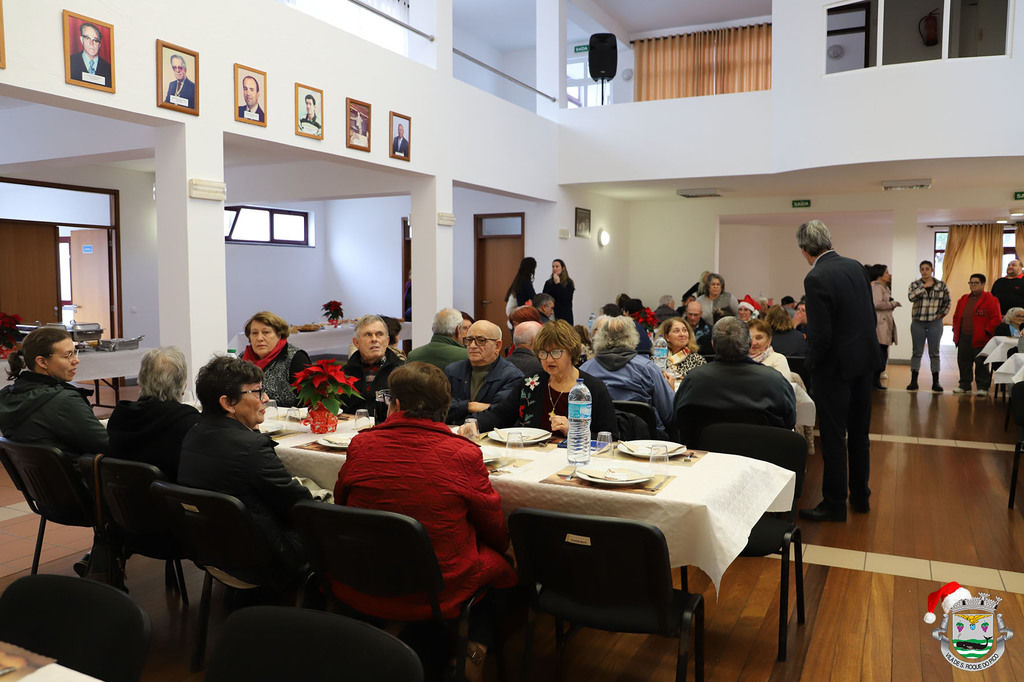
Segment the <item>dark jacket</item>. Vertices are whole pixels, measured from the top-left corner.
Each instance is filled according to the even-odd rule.
[[[164,401],[144,396],[137,401],[120,400],[111,415],[107,426],[110,442],[108,454],[112,457],[148,463],[160,468],[171,482],[177,482],[182,442],[190,429],[200,421],[200,414],[194,407],[174,401]]]
[[[1005,315],[1011,307],[1024,307],[1024,278],[1015,278],[1001,277],[992,284],[991,292],[999,301],[1001,313]]]
[[[538,375],[528,376],[522,382],[518,395],[514,393],[496,407],[491,407],[501,413],[499,418],[504,424],[509,417],[518,425],[530,427],[541,427],[544,408],[544,397],[548,387],[549,375],[542,371]],[[613,441],[618,439],[618,429],[614,406],[608,390],[600,380],[581,370],[579,374],[590,391],[592,399],[591,428],[592,437],[601,431],[611,432]]]
[[[186,100],[187,101],[186,108],[195,108],[195,85],[192,80],[185,78],[180,92],[176,96]],[[177,89],[177,79],[173,79],[168,85],[167,91],[164,102],[167,103],[173,103],[170,99]]]
[[[517,306],[521,306],[532,300],[536,293],[531,280],[526,280],[519,286],[515,293],[516,303]]]
[[[543,289],[543,293],[551,295],[554,299],[554,318],[566,321],[569,325],[574,325],[573,316],[573,309],[574,283],[563,284],[555,283],[553,279],[549,278],[545,283]]]
[[[69,75],[72,80],[87,82],[83,75],[88,73],[85,65],[84,56],[84,52],[81,51],[72,55],[69,60]],[[104,81],[101,85],[108,88],[112,87],[111,78],[111,64],[101,57],[97,56],[97,64],[94,75],[102,77]]]
[[[5,437],[17,442],[57,447],[69,456],[88,454],[107,453],[109,446],[107,431],[94,415],[83,391],[47,375],[25,370],[16,379],[14,383],[0,390],[0,431]]]
[[[516,347],[506,358],[509,362],[516,366],[522,373],[524,377],[532,376],[541,373],[542,369],[541,363],[531,349],[520,347]]]
[[[417,361],[426,362],[435,366],[443,371],[451,363],[467,359],[467,349],[450,336],[434,333],[429,343],[411,350],[407,357],[408,362]]]
[[[388,379],[392,371],[405,363],[389,346],[378,363],[378,371],[372,383],[368,384],[365,378],[366,374],[359,351],[355,351],[349,358],[343,369],[346,375],[356,377],[358,381],[355,386],[361,396],[346,396],[343,412],[352,413],[359,409],[368,409],[372,414],[375,408],[376,398],[376,392],[388,388]]]
[[[311,364],[310,357],[306,351],[289,343],[285,347],[264,369],[264,385],[267,391],[269,398],[276,401],[279,407],[294,407],[298,405],[296,390],[291,385],[295,380],[295,376]]]
[[[801,357],[805,356],[807,351],[806,342],[803,335],[795,329],[787,331],[774,333],[772,340],[772,348],[777,352],[788,357]]]
[[[178,478],[182,485],[233,495],[245,505],[278,561],[278,579],[283,584],[298,576],[297,571],[304,563],[303,551],[297,534],[288,529],[291,507],[298,501],[312,499],[307,489],[292,479],[275,452],[275,443],[270,437],[249,429],[242,424],[225,416],[204,414],[197,425],[186,434],[182,447]]]
[[[796,401],[792,385],[779,371],[747,359],[735,362],[715,361],[690,370],[675,394],[674,408],[677,413],[682,409],[693,406],[711,410],[740,410],[757,411],[764,414],[769,425],[791,429],[795,426],[796,412]],[[686,419],[684,414],[677,417],[684,424]]]
[[[468,417],[477,418],[479,432],[483,433],[495,427],[510,427],[514,421],[506,415],[499,420],[500,411],[493,409],[497,404],[515,394],[522,385],[523,374],[517,367],[504,358],[498,357],[472,401],[490,403],[492,407],[477,413],[469,413],[468,406],[473,368],[468,359],[450,364],[444,370],[451,384],[452,401],[447,420],[449,424],[461,424]]]

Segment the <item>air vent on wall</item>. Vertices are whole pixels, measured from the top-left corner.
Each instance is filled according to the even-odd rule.
[[[695,189],[677,189],[677,194],[681,197],[690,198],[721,197],[720,190],[713,188],[697,188]]]
[[[890,180],[882,181],[882,186],[885,191],[931,189],[932,183],[931,178],[918,178],[916,179]]]

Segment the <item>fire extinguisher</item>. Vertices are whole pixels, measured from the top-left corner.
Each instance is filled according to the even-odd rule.
[[[938,36],[938,18],[939,10],[937,7],[919,21],[918,30],[925,46],[931,47],[937,45],[939,41]]]

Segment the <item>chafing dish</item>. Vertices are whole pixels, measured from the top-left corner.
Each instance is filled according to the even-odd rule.
[[[120,350],[125,350],[138,349],[140,342],[144,335],[128,339],[99,339],[97,346],[97,350],[110,352]]]

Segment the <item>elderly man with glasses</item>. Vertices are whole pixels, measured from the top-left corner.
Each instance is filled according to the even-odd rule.
[[[482,433],[496,427],[510,426],[511,422],[503,423],[492,406],[518,392],[522,385],[523,374],[516,366],[500,356],[501,340],[501,329],[488,320],[479,320],[471,326],[465,340],[469,359],[450,363],[444,370],[451,384],[452,400],[447,419],[448,424],[462,424],[467,417],[478,419],[478,430]]]
[[[111,87],[111,64],[100,56],[100,49],[103,41],[102,34],[97,26],[91,23],[83,23],[80,27],[80,43],[83,50],[72,55],[69,62],[69,75],[72,80],[82,81],[105,87]]]
[[[178,54],[173,54],[169,60],[175,79],[169,83],[164,102],[188,108],[195,108],[195,83],[187,77],[187,67],[184,57]]]

